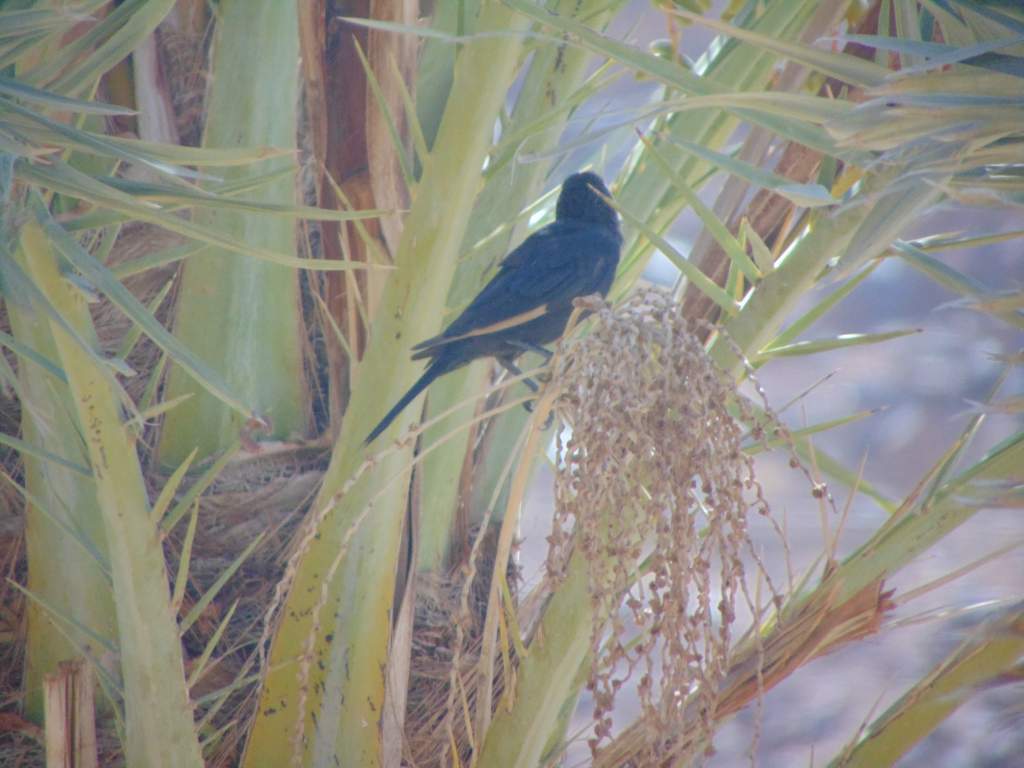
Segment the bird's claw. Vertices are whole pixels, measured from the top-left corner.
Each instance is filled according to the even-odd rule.
[[[541,428],[543,430],[547,430],[552,426],[554,418],[554,412],[549,412]],[[523,404],[526,411],[530,413],[534,413],[534,402],[530,401]]]

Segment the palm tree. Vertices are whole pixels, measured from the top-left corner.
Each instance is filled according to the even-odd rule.
[[[574,713],[590,706],[584,754],[597,765],[676,765],[700,760],[721,724],[816,657],[875,634],[901,598],[891,577],[983,508],[1019,504],[1020,431],[972,458],[982,422],[1015,403],[996,392],[903,501],[891,500],[811,439],[868,415],[837,413],[818,425],[786,427],[756,382],[780,360],[885,343],[904,331],[803,338],[886,261],[899,260],[1010,328],[1022,325],[1019,297],[980,284],[941,261],[942,250],[1019,238],[1020,231],[912,237],[911,226],[936,205],[1020,206],[1020,11],[1004,4],[967,2],[737,2],[715,16],[701,3],[657,3],[644,13],[664,24],[669,38],[648,49],[629,42],[626,2],[497,0],[383,3],[157,0],[0,3],[3,254],[7,499],[23,523],[27,574],[5,598],[28,622],[10,657],[24,652],[25,718],[39,723],[60,660],[83,657],[101,685],[100,721],[130,765],[559,764],[572,748]],[[368,449],[362,438],[420,371],[407,352],[471,299],[512,244],[551,214],[552,192],[566,173],[586,164],[608,177],[627,237],[610,306],[595,303],[558,346],[532,413],[521,385],[481,362],[447,375]],[[826,545],[818,569],[781,583],[752,540],[755,518],[780,523],[752,457],[767,450],[786,451],[826,510],[836,486],[873,498],[888,515],[849,557]],[[890,765],[974,692],[1017,665],[1020,604],[1003,608],[835,758],[837,764]],[[517,582],[512,554],[526,489],[547,458],[557,478],[546,577],[529,589]],[[656,251],[678,270],[671,290],[654,290],[641,278]],[[684,210],[695,213],[705,232],[684,256],[671,230]],[[715,37],[696,60],[683,58],[678,43],[703,28]],[[640,80],[647,94],[639,107],[615,101]],[[542,431],[550,412],[572,430]]]

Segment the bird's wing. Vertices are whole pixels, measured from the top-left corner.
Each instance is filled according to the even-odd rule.
[[[618,244],[610,235],[586,226],[573,223],[556,222],[531,236],[502,261],[500,270],[458,317],[439,335],[416,345],[413,349],[421,352],[464,338],[498,332],[528,322],[545,314],[551,305],[562,305],[574,298],[593,291],[594,275],[602,258],[614,258],[618,251]]]

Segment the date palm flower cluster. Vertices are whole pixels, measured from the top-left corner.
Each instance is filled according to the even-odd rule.
[[[733,414],[749,415],[732,380],[714,365],[668,293],[643,290],[615,310],[601,304],[590,332],[568,343],[554,360],[553,383],[561,389],[555,406],[571,429],[571,437],[559,442],[555,524],[549,540],[548,574],[557,584],[572,558],[581,553],[587,562],[593,617],[589,687],[594,701],[594,733],[589,745],[596,758],[613,731],[613,710],[641,708],[643,764],[702,750],[710,743],[718,690],[727,670],[739,600],[757,615],[746,581],[750,567],[761,569],[748,532],[748,513],[769,514],[749,456],[740,449],[745,430]]]

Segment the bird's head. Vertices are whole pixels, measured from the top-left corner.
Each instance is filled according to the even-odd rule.
[[[571,175],[565,179],[557,202],[556,213],[556,220],[572,220],[588,222],[614,230],[618,230],[618,214],[604,198],[611,196],[603,181],[596,173],[584,172]]]

